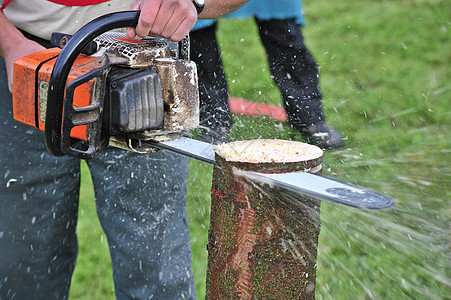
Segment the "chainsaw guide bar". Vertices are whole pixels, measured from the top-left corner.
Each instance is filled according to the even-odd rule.
[[[247,171],[236,169],[235,175],[247,178],[274,188],[286,190],[306,196],[321,200],[326,200],[352,207],[363,209],[386,209],[395,205],[394,201],[390,198],[380,194],[358,187],[337,181],[326,177],[305,172],[297,172],[277,174],[270,174]],[[142,141],[152,147],[167,150],[217,166],[214,149],[217,146],[205,142],[185,137],[176,140],[159,142],[151,141]]]

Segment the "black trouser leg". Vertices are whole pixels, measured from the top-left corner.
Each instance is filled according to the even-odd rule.
[[[216,23],[212,26],[197,30],[190,33],[191,41],[191,58],[198,66],[198,71],[200,98],[200,124],[209,128],[212,135],[220,139],[224,134],[228,135],[228,131],[232,125],[232,120],[228,104],[228,88],[218,45],[216,39]]]
[[[269,20],[265,21],[256,19],[258,26],[261,40],[266,50],[270,69],[275,81],[281,92],[286,110],[288,115],[288,122],[295,127],[307,126],[313,124],[318,124],[325,120],[321,103],[322,97],[319,87],[319,74],[316,62],[304,43],[304,39],[299,25],[295,24],[294,19],[280,20]]]

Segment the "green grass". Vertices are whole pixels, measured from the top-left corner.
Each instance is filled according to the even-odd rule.
[[[451,2],[443,0],[367,1],[350,0],[337,2],[322,0],[304,1],[308,25],[303,29],[307,44],[321,67],[321,88],[324,95],[324,105],[328,121],[341,131],[346,138],[346,148],[325,153],[324,175],[377,190],[396,199],[397,208],[387,211],[361,211],[325,202],[322,205],[322,228],[318,253],[317,287],[316,294],[318,299],[447,299],[451,287],[450,244],[451,150],[450,20]],[[273,104],[281,104],[280,95],[270,77],[264,51],[258,39],[254,23],[250,20],[221,20],[219,28],[219,38],[232,96]],[[78,228],[80,252],[71,292],[71,299],[114,299],[112,278],[106,240],[96,218],[94,199],[86,168],[84,166],[80,219]],[[189,213],[193,253],[193,262],[198,298],[204,299],[207,254],[205,248],[209,223],[211,167],[192,160],[187,208]],[[302,137],[286,125],[262,118],[251,118],[234,116],[233,138],[282,138],[302,141]]]

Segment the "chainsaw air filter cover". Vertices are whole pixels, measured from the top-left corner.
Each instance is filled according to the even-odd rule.
[[[138,132],[151,129],[156,129],[162,127],[164,116],[164,105],[161,80],[159,75],[155,72],[148,69],[115,68],[109,73],[107,85],[109,88],[109,113],[110,134],[114,134],[119,132],[126,133]]]

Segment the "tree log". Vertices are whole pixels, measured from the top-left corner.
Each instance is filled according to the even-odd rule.
[[[214,169],[212,192],[211,220],[207,246],[208,254],[207,285],[206,299],[315,299],[317,245],[320,228],[320,208],[319,201],[284,191],[275,189],[268,186],[234,174],[236,169],[267,173],[281,173],[305,171],[315,173],[322,172],[322,150],[315,146],[297,142],[277,140],[254,140],[250,141],[239,141],[219,146],[215,149],[216,159],[219,166]]]

